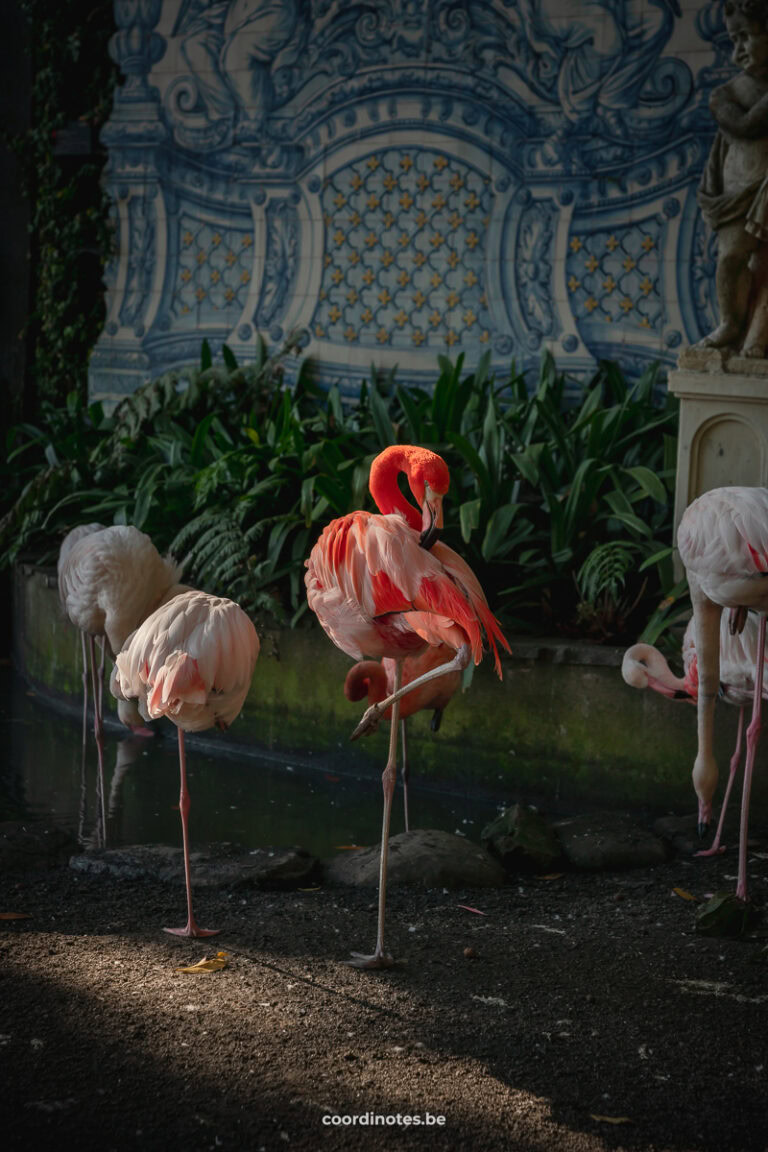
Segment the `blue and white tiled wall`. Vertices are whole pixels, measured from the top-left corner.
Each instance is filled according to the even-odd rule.
[[[116,0],[112,52],[126,77],[104,133],[118,250],[107,279],[108,317],[90,365],[91,394],[118,396],[171,366],[196,361],[204,335],[215,351],[225,341],[244,362],[254,354],[259,332],[272,344],[299,327],[321,378],[354,391],[374,363],[413,380],[434,380],[437,354],[464,355],[468,367],[489,349],[496,369],[535,365],[544,346],[551,348],[561,366],[580,372],[609,356],[634,373],[656,358],[672,366],[681,345],[695,341],[714,324],[714,242],[699,213],[695,192],[715,129],[707,105],[709,91],[733,72],[721,3],[642,0]]]

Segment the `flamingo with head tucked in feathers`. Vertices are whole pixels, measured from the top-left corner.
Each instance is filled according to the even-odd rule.
[[[701,797],[717,784],[717,767],[713,751],[714,708],[720,684],[720,619],[723,608],[729,608],[732,632],[742,631],[750,608],[758,613],[758,634],[756,647],[752,717],[746,732],[746,754],[740,828],[739,862],[736,895],[743,902],[747,897],[747,847],[749,802],[754,762],[761,726],[760,714],[763,688],[766,613],[768,609],[768,488],[724,487],[702,494],[685,510],[678,529],[678,549],[688,577],[694,611],[699,680],[698,703],[698,750],[693,771],[694,786]]]
[[[725,815],[741,755],[745,707],[753,701],[759,627],[757,617],[752,613],[747,615],[742,633],[731,633],[727,615],[721,615],[720,632],[720,698],[739,709],[739,715],[736,745],[730,762],[729,775],[714,841],[709,849],[695,853],[700,856],[714,855],[725,850],[721,843]],[[669,698],[695,704],[698,699],[698,658],[696,648],[695,621],[692,617],[687,626],[682,645],[684,672],[682,679],[673,673],[662,653],[653,646],[641,643],[632,646],[623,654],[622,677],[631,686],[641,689],[649,688]],[[710,825],[712,813],[712,802],[716,783],[711,776],[700,782],[698,826],[703,830]],[[763,699],[768,699],[768,682],[763,682]]]
[[[443,712],[461,684],[461,673],[457,670],[425,684],[404,696],[400,702],[402,761],[401,774],[403,790],[405,830],[409,832],[408,780],[409,776],[407,730],[406,719],[420,710],[433,710],[431,728],[434,733],[439,730]],[[395,690],[395,660],[385,657],[382,661],[359,661],[348,671],[343,689],[348,700],[357,702],[367,696],[369,703],[379,703]],[[406,686],[426,672],[443,665],[451,659],[451,650],[444,643],[434,647],[430,646],[419,656],[405,658],[402,669],[402,685]]]
[[[188,829],[190,799],[187,784],[184,733],[202,731],[215,726],[224,731],[240,713],[252,679],[260,645],[256,631],[248,615],[233,601],[190,589],[176,596],[152,613],[130,637],[117,657],[112,690],[124,699],[135,700],[145,720],[166,716],[177,726],[180,773],[180,807],[187,900],[187,922],[184,928],[164,930],[176,935],[202,937],[217,934],[218,930],[200,929],[193,914]]]
[[[498,645],[510,650],[473,572],[457,554],[437,539],[442,523],[442,500],[449,487],[449,470],[440,456],[426,449],[409,445],[388,447],[372,462],[368,486],[381,515],[358,510],[331,522],[323,531],[306,562],[305,581],[309,605],[333,642],[354,659],[386,657],[395,660],[394,693],[368,708],[352,739],[373,728],[392,705],[388,759],[382,778],[384,801],[380,865],[377,941],[373,955],[353,954],[351,965],[368,968],[390,967],[393,961],[384,948],[384,929],[388,843],[392,799],[396,778],[396,751],[400,698],[430,681],[481,661],[484,633],[493,652],[497,673],[502,676]],[[444,643],[455,655],[451,660],[402,686],[403,659]],[[398,474],[404,472],[420,512],[406,498],[398,486]]]
[[[83,656],[83,739],[85,743],[88,686],[86,636],[90,653],[91,679],[94,701],[94,734],[96,738],[103,824],[105,818],[102,697],[105,643],[113,656],[120,650],[126,638],[164,599],[184,588],[178,583],[179,569],[171,561],[163,559],[150,538],[133,526],[104,526],[93,522],[71,530],[62,542],[57,565],[59,595],[63,607],[70,620],[81,632]],[[142,719],[124,705],[118,712],[122,721],[136,730]],[[95,657],[95,638],[100,638],[102,649],[101,667],[97,676]]]

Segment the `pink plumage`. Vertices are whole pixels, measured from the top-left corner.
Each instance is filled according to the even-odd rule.
[[[482,636],[485,629],[500,674],[497,640],[508,648],[473,572],[453,550],[438,542],[429,550],[420,547],[418,534],[400,514],[376,515],[361,511],[331,522],[324,530],[307,560],[305,580],[308,603],[326,632],[339,648],[358,661],[364,656],[397,658],[418,653],[428,644],[445,643],[455,651],[468,642],[475,664],[482,658]]]
[[[259,651],[259,639],[252,622],[243,610],[233,601],[198,591],[188,591],[175,597],[151,614],[133,634],[117,657],[116,685],[122,697],[138,699],[140,710],[147,720],[166,716],[185,732],[201,731],[214,726],[227,728],[240,712],[250,685]]]
[[[239,715],[248,692],[259,651],[259,638],[248,615],[233,601],[190,589],[169,600],[149,616],[131,636],[117,657],[113,680],[114,690],[120,697],[137,699],[141,713],[147,720],[165,716],[177,726],[181,786],[179,808],[181,813],[188,916],[184,929],[165,929],[173,934],[198,937],[213,935],[215,931],[200,928],[193,916],[188,832],[189,794],[187,786],[184,731],[197,732],[215,726],[224,729]]]
[[[384,924],[389,827],[395,777],[400,698],[449,673],[461,671],[470,661],[481,662],[484,635],[493,654],[497,673],[501,677],[499,646],[510,649],[474,575],[463,559],[436,538],[443,524],[442,501],[451,480],[446,463],[434,452],[415,445],[391,445],[370,464],[369,487],[381,514],[356,511],[331,522],[323,531],[306,562],[305,580],[308,604],[333,642],[356,661],[365,656],[394,660],[394,693],[369,707],[352,738],[372,728],[391,705],[389,757],[382,778],[384,801],[380,862],[378,929],[375,952],[368,956],[353,952],[352,964],[362,967],[387,967],[394,961],[384,950]],[[404,659],[444,645],[457,655],[445,664],[433,667],[403,687],[400,682]],[[397,479],[404,472],[412,495],[420,507],[420,514],[401,491]]]

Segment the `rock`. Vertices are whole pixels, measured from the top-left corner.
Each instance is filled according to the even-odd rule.
[[[502,867],[484,848],[455,834],[433,829],[418,829],[389,838],[388,882],[450,888],[489,887],[502,886],[506,881],[506,875]],[[326,878],[333,883],[362,886],[378,884],[380,846],[377,845],[333,858],[326,866]]]
[[[532,870],[546,872],[557,866],[562,859],[562,848],[552,828],[536,809],[525,805],[517,804],[508,808],[484,828],[481,834],[481,841],[491,854],[498,859],[508,871]]]
[[[553,825],[567,859],[574,867],[587,870],[605,869],[612,870],[659,864],[666,860],[668,851],[664,842],[651,831],[639,825],[628,815],[617,813],[592,814],[559,821]]]
[[[682,817],[674,816],[661,817],[654,822],[653,827],[654,832],[664,840],[671,844],[677,852],[683,855],[692,855],[704,848],[709,847],[715,829],[712,829],[709,836],[703,840],[698,837],[698,818],[696,812]]]
[[[195,888],[239,888],[288,889],[306,885],[314,880],[319,862],[302,848],[261,848],[250,851],[237,844],[212,844],[201,850],[189,854]],[[144,878],[167,883],[184,884],[183,854],[181,849],[158,845],[135,845],[129,847],[91,852],[72,857],[70,867],[77,871],[93,875],[108,874],[124,879]]]
[[[65,862],[78,849],[77,840],[62,829],[39,820],[0,822],[0,869],[4,872],[51,868]]]

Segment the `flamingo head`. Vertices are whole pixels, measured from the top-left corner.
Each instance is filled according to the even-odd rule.
[[[638,689],[650,688],[654,691],[671,699],[695,702],[696,697],[693,691],[693,681],[681,679],[673,674],[665,658],[659,650],[650,645],[639,643],[626,650],[622,662],[622,677],[627,684]]]
[[[439,455],[423,447],[411,445],[393,445],[383,451],[372,463],[369,481],[370,491],[382,514],[399,511],[415,529],[420,530],[420,545],[428,549],[434,544],[443,525],[442,499],[449,489],[450,475],[447,465]],[[421,511],[421,520],[415,508],[405,498],[398,486],[397,477],[400,472],[406,473],[410,489]]]
[[[443,526],[443,498],[449,488],[450,476],[447,466],[440,456],[427,449],[415,449],[409,461],[408,473],[411,490],[422,510],[422,529],[419,542],[423,548],[428,549],[435,543]]]
[[[705,754],[699,754],[695,760],[692,776],[694,786],[698,799],[698,833],[700,838],[705,836],[712,821],[713,798],[717,786],[718,776],[718,769],[713,756]]]

